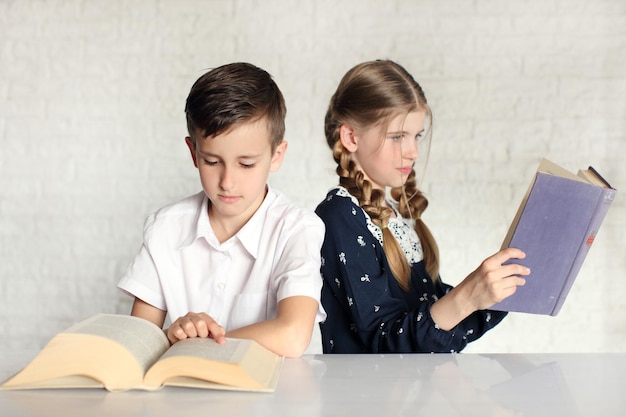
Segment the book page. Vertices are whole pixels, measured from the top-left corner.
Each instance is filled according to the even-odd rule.
[[[137,359],[144,373],[169,347],[169,342],[164,332],[154,324],[146,320],[136,317],[123,315],[109,314],[98,314],[68,329],[63,333],[72,333],[87,334],[101,336],[114,341],[122,345]]]
[[[537,170],[539,172],[543,172],[565,178],[582,182],[587,182],[587,180],[581,177],[576,175],[564,168],[563,168],[555,163],[550,161],[546,159],[542,159],[539,166]]]
[[[240,363],[245,354],[250,343],[250,340],[238,339],[227,339],[227,343],[223,345],[218,344],[213,338],[188,338],[180,341],[171,346],[169,350],[162,356],[160,360],[175,356],[184,356],[195,357],[222,362]]]
[[[164,385],[173,385],[212,388],[224,385],[223,389],[241,389],[259,391],[272,391],[275,387],[282,362],[282,356],[273,353],[252,340],[227,338],[227,344],[221,345],[209,338],[191,338],[182,340],[174,344],[150,369],[146,374],[144,381],[146,387],[156,387]]]
[[[579,170],[578,175],[581,177],[586,179],[589,183],[603,187],[612,188],[608,182],[592,167],[590,165],[589,169],[583,170]]]
[[[141,386],[146,369],[168,349],[169,343],[163,331],[153,324],[140,318],[122,315],[101,314],[91,317],[54,336],[36,357],[25,367],[1,386],[5,388],[47,388],[104,386],[108,390],[124,390]]]
[[[74,375],[69,375],[51,379],[41,380],[34,382],[29,382],[27,386],[19,387],[21,389],[51,389],[60,388],[67,389],[90,388],[104,388],[104,384],[97,380],[88,376]],[[12,387],[8,386],[9,390]]]
[[[142,385],[143,372],[136,358],[120,344],[110,339],[98,335],[83,333],[59,333],[50,341],[34,359],[15,375],[2,384],[2,388],[13,389],[36,388],[66,388],[79,386],[84,387],[103,386],[108,390],[123,390]],[[73,378],[77,376],[89,377],[90,381],[86,378]]]
[[[579,169],[576,175],[555,163],[543,158],[537,171],[547,173],[561,177],[604,187],[612,188],[608,183],[592,166],[585,170]]]

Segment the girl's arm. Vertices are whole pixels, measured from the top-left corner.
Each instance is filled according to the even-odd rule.
[[[527,267],[516,264],[503,264],[510,259],[522,259],[526,256],[520,249],[509,248],[503,250],[484,260],[478,268],[430,308],[430,314],[434,321],[441,329],[450,330],[475,311],[486,309],[501,301],[515,292],[518,286],[524,285],[525,281],[521,276],[527,275],[531,272]]]
[[[505,313],[481,311],[470,314],[476,305],[466,305],[467,293],[472,293],[470,283],[479,284],[481,280],[469,280],[449,298],[444,292],[451,287],[441,283],[435,284],[426,273],[422,265],[414,266],[414,288],[407,302],[407,294],[402,292],[390,271],[382,248],[367,227],[363,211],[348,199],[335,196],[332,200],[318,208],[318,213],[326,223],[327,233],[322,252],[324,259],[322,270],[326,287],[350,319],[352,325],[335,325],[332,317],[328,317],[325,327],[333,327],[333,332],[353,332],[369,352],[446,352],[462,350],[468,342],[475,339],[494,326],[504,317]],[[445,299],[447,300],[434,309],[437,320],[449,319],[443,324],[439,324],[431,315],[431,309]],[[480,267],[475,276],[493,276]],[[474,292],[479,293],[479,286],[475,285]],[[448,316],[448,308],[454,313]]]

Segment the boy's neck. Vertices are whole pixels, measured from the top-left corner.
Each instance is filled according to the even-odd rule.
[[[220,244],[223,243],[231,238],[240,230],[243,225],[237,228],[229,228],[228,225],[224,225],[218,222],[211,221],[211,225],[213,232]]]
[[[238,216],[226,217],[214,214],[213,208],[209,199],[208,210],[209,221],[213,232],[220,244],[228,240],[237,234],[248,222],[254,215],[262,205],[268,193],[268,188],[266,185],[265,193],[263,194],[263,198],[255,209],[247,213],[242,213]]]

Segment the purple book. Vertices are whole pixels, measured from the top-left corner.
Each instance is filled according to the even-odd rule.
[[[522,312],[557,316],[568,294],[604,218],[617,192],[592,169],[581,171],[577,176],[566,171],[549,161],[543,160],[537,172],[532,185],[521,206],[502,247],[518,247],[526,253],[526,259],[510,261],[527,266],[531,269],[531,274],[526,277],[526,285],[517,288],[516,293],[491,308],[495,310]]]

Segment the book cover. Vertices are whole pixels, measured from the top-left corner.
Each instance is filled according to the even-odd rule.
[[[575,175],[547,160],[543,160],[510,228],[502,247],[517,247],[526,253],[526,259],[510,261],[527,266],[531,269],[531,274],[526,277],[526,285],[517,288],[516,293],[490,308],[496,310],[521,312],[557,316],[571,288],[615,196],[616,191],[591,168],[583,173]],[[595,180],[590,180],[589,174],[594,176]]]

